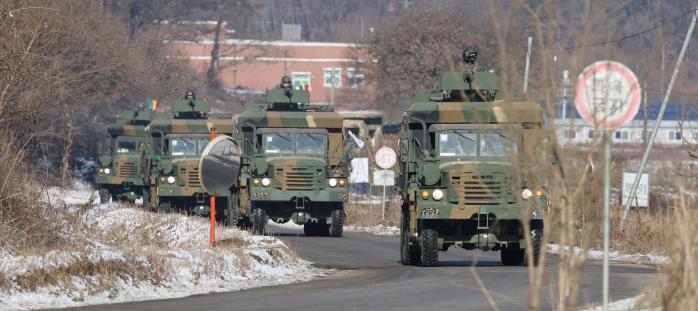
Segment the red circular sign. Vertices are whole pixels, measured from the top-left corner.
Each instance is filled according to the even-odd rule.
[[[383,146],[376,152],[375,157],[376,164],[381,168],[388,169],[392,167],[396,164],[397,156],[395,151],[389,147]]]
[[[575,105],[579,114],[588,122],[598,127],[610,129],[618,127],[628,122],[634,118],[639,109],[641,89],[637,77],[629,68],[619,62],[611,61],[598,61],[585,68],[577,79]]]

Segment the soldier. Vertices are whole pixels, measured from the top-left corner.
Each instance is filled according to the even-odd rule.
[[[187,91],[184,97],[185,100],[191,101],[195,100],[195,93],[193,91],[189,90],[190,91]]]
[[[293,90],[291,78],[287,76],[286,75],[282,77],[281,81],[280,86],[284,91],[287,97],[291,97],[292,95]]]

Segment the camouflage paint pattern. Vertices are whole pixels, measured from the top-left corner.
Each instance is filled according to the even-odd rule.
[[[279,88],[267,91],[266,103],[248,108],[235,119],[240,131],[233,137],[241,144],[243,154],[240,181],[240,210],[243,217],[249,213],[251,203],[257,208],[262,208],[270,219],[284,221],[291,219],[300,224],[310,220],[327,222],[333,209],[342,209],[349,196],[349,186],[347,181],[350,146],[344,136],[343,129],[343,118],[329,106],[309,104],[309,92],[295,89],[290,98]],[[325,154],[312,155],[306,154],[266,154],[261,145],[261,134],[283,133],[294,135],[305,133],[313,133],[327,136],[327,148]],[[272,181],[269,186],[263,186],[260,181],[266,177]],[[328,185],[330,178],[335,178],[338,182],[334,188]]]
[[[148,206],[155,209],[175,210],[205,215],[209,214],[209,206],[210,198],[201,185],[199,178],[199,154],[205,145],[196,147],[198,154],[184,155],[173,155],[170,144],[172,139],[178,138],[201,139],[200,144],[206,143],[209,139],[211,129],[215,129],[215,133],[230,135],[236,131],[233,119],[225,115],[210,113],[210,107],[207,101],[193,101],[181,100],[173,103],[171,112],[167,118],[159,118],[152,121],[148,127],[148,133],[152,138],[154,147],[143,154],[147,168],[143,178],[146,188],[151,194]],[[217,202],[217,210],[227,204],[228,197],[222,197]]]
[[[503,101],[496,87],[496,76],[491,72],[475,72],[470,83],[466,79],[467,75],[462,72],[447,72],[442,77],[439,92],[419,94],[415,96],[413,105],[405,112],[400,133],[399,156],[400,173],[396,184],[403,197],[403,215],[408,219],[407,228],[410,243],[418,244],[418,231],[427,226],[434,228],[438,232],[440,247],[445,248],[451,245],[488,250],[497,250],[511,243],[523,246],[523,234],[520,220],[524,214],[530,219],[532,229],[541,228],[547,205],[546,184],[536,176],[529,176],[527,168],[542,160],[542,144],[545,137],[542,109],[534,102]],[[479,155],[463,156],[441,156],[437,148],[439,133],[451,133],[450,131],[473,134],[486,133],[500,133],[516,144],[517,148],[508,145],[508,157],[491,157]],[[535,196],[526,200],[521,197],[523,189],[530,189]],[[433,194],[437,189],[443,193],[443,198],[437,200]],[[478,147],[481,143],[479,138],[472,144]]]
[[[120,114],[115,124],[107,127],[108,136],[100,145],[98,158],[99,166],[95,180],[100,190],[115,199],[123,199],[132,201],[141,196],[143,188],[142,163],[138,148],[145,148],[151,145],[150,138],[145,131],[146,126],[155,115],[151,111],[143,110],[136,110],[132,111],[125,111]],[[127,140],[133,143],[135,148],[126,152],[120,152],[117,148],[118,141]]]

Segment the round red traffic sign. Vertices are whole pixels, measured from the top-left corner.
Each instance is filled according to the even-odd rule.
[[[632,120],[637,113],[640,105],[641,91],[637,77],[629,68],[619,62],[611,61],[597,61],[584,69],[578,77],[576,91],[575,105],[579,114],[588,122],[600,128],[612,129],[620,126]]]
[[[392,167],[396,164],[397,156],[395,151],[389,147],[383,146],[376,152],[375,157],[376,164],[383,169],[388,169]]]

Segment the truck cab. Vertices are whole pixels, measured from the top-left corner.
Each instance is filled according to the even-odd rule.
[[[151,144],[150,136],[144,130],[154,115],[152,111],[142,110],[125,111],[120,114],[115,124],[108,126],[106,138],[99,144],[99,166],[95,180],[99,190],[101,204],[112,200],[121,200],[133,203],[137,198],[142,196],[143,187],[142,168],[140,149]]]
[[[235,130],[234,122],[231,117],[224,115],[211,113],[209,103],[205,100],[198,100],[191,98],[173,102],[169,116],[153,120],[148,127],[148,132],[155,146],[142,154],[145,166],[144,182],[145,186],[144,207],[163,212],[169,212],[176,211],[190,214],[209,215],[209,208],[210,197],[202,187],[199,174],[199,159],[204,149],[210,141],[210,132],[231,135]],[[217,198],[217,214],[222,222],[228,214],[226,210],[230,204],[231,196]]]
[[[306,235],[322,235],[341,236],[344,222],[344,205],[349,196],[348,171],[350,144],[343,134],[341,117],[328,106],[314,106],[309,103],[309,93],[305,90],[291,90],[278,87],[267,91],[265,103],[248,108],[236,118],[239,130],[236,140],[241,143],[243,153],[240,180],[240,205],[241,215],[246,215],[255,233],[263,233],[267,218],[282,224],[291,220],[298,224],[303,224]]]
[[[503,100],[496,87],[496,76],[492,71],[447,72],[441,76],[440,91],[416,95],[412,106],[404,113],[399,141],[399,158],[400,170],[397,185],[403,199],[401,229],[401,260],[403,264],[438,265],[438,251],[447,251],[450,246],[491,251],[501,251],[502,262],[507,265],[516,265],[525,262],[526,234],[533,240],[534,258],[538,258],[547,204],[547,182],[535,173],[545,157],[543,153],[545,137],[542,109],[535,103]]]

